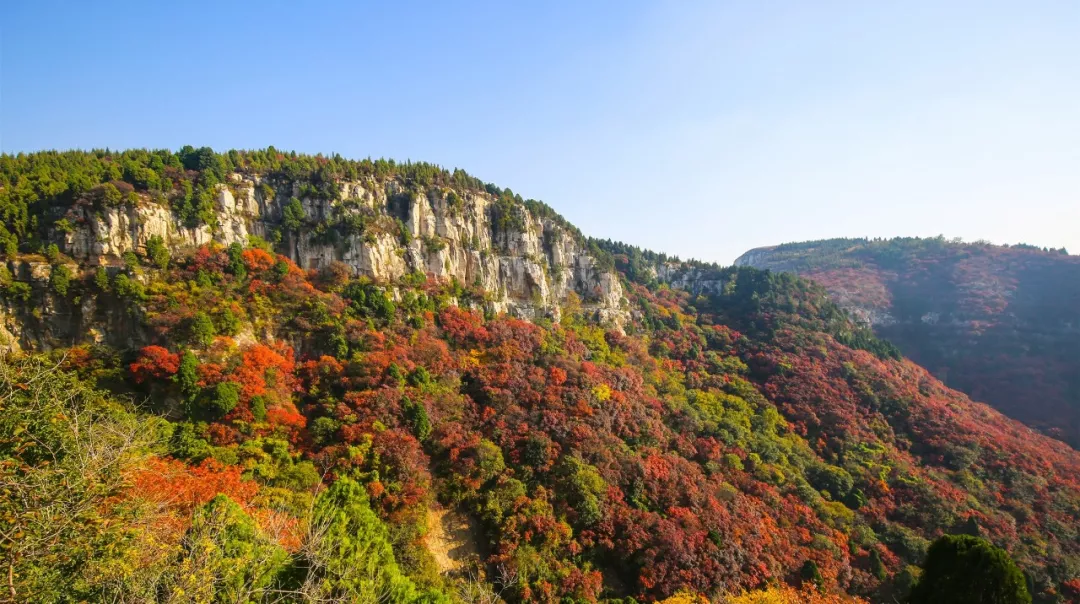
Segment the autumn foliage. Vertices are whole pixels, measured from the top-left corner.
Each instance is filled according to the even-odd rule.
[[[1080,298],[1080,257],[1026,245],[1006,246],[948,241],[941,238],[899,238],[888,240],[830,240],[784,245],[768,250],[759,262],[774,269],[795,271],[825,286],[837,301],[866,318],[876,317],[878,333],[896,343],[904,353],[948,384],[1044,432],[1075,445],[1080,444],[1080,386],[1074,361],[1080,356],[1080,337],[1075,330],[1076,312]]]
[[[1043,594],[1068,593],[1073,578],[1062,572],[1080,553],[1077,534],[1080,456],[950,389],[867,334],[854,331],[821,289],[794,278],[736,268],[717,273],[731,284],[709,298],[627,281],[628,297],[638,312],[622,333],[569,313],[560,324],[542,325],[452,305],[428,282],[392,306],[378,284],[306,274],[280,258],[272,265],[263,253],[244,254],[248,275],[217,284],[215,304],[276,329],[275,343],[218,342],[195,353],[198,397],[222,383],[237,384],[238,403],[203,432],[211,446],[241,450],[253,438],[279,438],[333,479],[344,475],[361,481],[374,509],[401,531],[400,550],[421,559],[426,510],[435,497],[476,517],[486,538],[487,564],[521,573],[504,595],[519,601],[598,600],[611,594],[647,599],[694,598],[690,594],[742,593],[731,602],[856,602],[844,594],[900,594],[907,567],[920,563],[930,539],[945,532],[976,531],[1011,551]],[[142,480],[146,491],[198,502],[217,490],[245,505],[246,483],[220,467],[158,461]],[[167,329],[129,367],[133,383],[179,392],[178,355]],[[224,251],[202,250],[175,271],[177,282],[224,262]],[[162,326],[161,314],[186,313],[183,294],[149,303],[151,324]]]
[[[195,577],[232,577],[238,584],[297,585],[320,573],[329,599],[375,580],[355,574],[378,561],[380,576],[393,576],[400,602],[461,587],[487,590],[474,601],[553,602],[627,601],[832,604],[903,600],[931,543],[942,535],[973,534],[1005,549],[1021,568],[1037,602],[1061,602],[1080,597],[1080,453],[942,384],[935,373],[1004,409],[1036,399],[1053,415],[1071,405],[1073,350],[1068,329],[1073,263],[1043,252],[927,245],[913,253],[904,245],[831,250],[821,262],[795,266],[820,284],[788,274],[678,262],[621,245],[595,246],[597,264],[619,269],[626,312],[619,324],[602,321],[590,301],[568,297],[559,313],[529,321],[505,314],[479,286],[417,273],[377,282],[337,261],[309,271],[254,237],[249,246],[208,244],[156,262],[130,257],[124,273],[78,284],[81,294],[129,322],[132,350],[87,345],[58,353],[65,369],[139,407],[147,439],[94,505],[154,548],[159,560],[196,560],[194,542],[220,553],[216,568],[187,572],[183,589],[199,589]],[[341,173],[412,175],[395,189],[449,203],[445,186],[487,191],[465,175],[378,163],[350,164],[334,158],[294,158],[274,150],[222,156],[192,148],[180,156],[129,156],[126,169],[104,154],[89,161],[105,180],[152,179],[182,211],[214,189],[200,187],[225,164],[261,171],[260,197],[289,192],[270,185],[301,168],[311,175],[282,206],[289,208],[289,224],[266,236],[286,248],[304,240],[343,243],[343,237],[408,237],[397,220],[336,198]],[[435,504],[468,520],[475,558],[463,563],[458,576],[441,574],[428,548],[436,529],[427,519]],[[851,321],[836,301],[889,312],[920,328],[914,335],[880,330],[924,366],[901,357],[898,347]],[[257,552],[282,574],[244,579],[237,552]],[[1067,295],[1040,315],[1036,293],[1056,287]],[[660,284],[661,274],[693,274],[689,292]],[[335,223],[313,224],[313,200],[327,201]],[[74,418],[56,413],[33,421],[44,434]],[[1039,334],[1027,355],[1016,349],[1018,333]],[[154,202],[148,185],[127,185],[145,204]],[[108,569],[136,568],[137,552]],[[10,443],[27,431],[12,422]],[[29,445],[8,456],[38,455]],[[162,166],[137,174],[140,162]],[[0,466],[16,478],[23,466]],[[789,248],[780,259],[802,262]]]

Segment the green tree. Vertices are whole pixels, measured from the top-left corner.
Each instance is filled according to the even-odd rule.
[[[60,253],[59,248],[55,243],[50,243],[45,249],[45,254],[46,258],[49,262],[54,264],[58,262]]]
[[[219,182],[224,178],[227,168],[224,158],[216,153],[209,147],[203,147],[196,150],[190,146],[186,146],[177,153],[185,169],[203,172],[205,177],[210,177],[211,182]]]
[[[128,250],[123,253],[122,258],[126,270],[134,274],[139,264],[138,256],[132,251]]]
[[[198,463],[210,456],[212,451],[208,442],[197,434],[195,426],[189,422],[176,424],[168,443],[169,454],[179,459],[184,459],[194,463]]]
[[[287,229],[294,232],[300,229],[306,217],[302,204],[299,199],[293,197],[283,210],[283,226]]]
[[[154,235],[149,238],[146,245],[147,258],[150,260],[151,264],[163,270],[167,267],[170,260],[170,253],[162,238],[158,235]]]
[[[114,283],[114,289],[117,295],[121,297],[140,302],[146,299],[145,287],[140,282],[135,279],[130,278],[127,274],[120,273],[115,276]]]
[[[288,275],[289,269],[289,265],[286,261],[279,260],[275,264],[272,270],[275,276],[279,281]]]
[[[123,202],[124,197],[120,190],[116,186],[111,183],[105,183],[101,188],[101,201],[107,206],[118,206]]]
[[[196,356],[190,351],[186,351],[181,357],[177,373],[173,378],[178,385],[185,402],[185,417],[191,418],[191,405],[195,400],[199,392],[199,388],[198,383],[199,379],[198,370],[199,362]]]
[[[339,421],[329,417],[323,416],[315,419],[312,423],[309,430],[313,440],[318,444],[323,445],[327,445],[332,443],[341,425]]]
[[[181,597],[182,601],[209,602],[224,604],[258,602],[268,595],[278,574],[285,568],[287,553],[259,529],[254,520],[235,502],[224,495],[217,495],[198,510],[183,540],[181,558],[170,568],[171,572],[164,582],[168,591]]]
[[[95,272],[95,276],[94,278],[95,284],[102,292],[109,291],[109,278],[107,270],[103,267],[98,267]]]
[[[199,269],[196,273],[195,283],[200,287],[206,288],[213,287],[215,280],[211,273],[203,269]]]
[[[65,265],[61,264],[57,264],[52,267],[50,277],[50,283],[53,290],[61,296],[67,296],[68,291],[73,277],[71,270]]]
[[[403,383],[405,378],[401,367],[396,363],[391,363],[387,370],[387,375],[394,383],[399,385]]]
[[[574,456],[565,457],[561,471],[567,499],[577,512],[581,524],[589,527],[603,518],[602,501],[607,489],[607,485],[595,467]]]
[[[816,562],[812,560],[806,560],[800,571],[800,577],[804,582],[814,584],[820,591],[824,584],[824,579]]]
[[[228,271],[239,279],[244,279],[248,273],[242,256],[244,247],[241,244],[233,242],[227,249],[227,255],[230,261],[228,267]]]
[[[243,322],[235,313],[228,309],[227,309],[219,315],[219,323],[221,326],[221,331],[224,335],[233,336],[237,335],[241,330],[243,326]]]
[[[420,590],[401,570],[396,560],[387,528],[370,507],[366,490],[358,483],[348,478],[341,478],[320,494],[316,502],[311,522],[312,528],[294,568],[297,585],[294,589],[301,594],[303,601],[382,602],[393,604],[411,602],[450,602],[446,596],[437,592]]]
[[[327,348],[336,358],[345,359],[348,357],[349,348],[348,341],[345,335],[339,332],[332,333],[327,340]]]
[[[5,296],[11,299],[20,300],[24,303],[28,302],[32,293],[32,289],[28,283],[21,281],[15,281],[1,291]]]
[[[853,479],[849,473],[840,467],[829,465],[824,465],[819,467],[813,468],[809,471],[810,480],[815,488],[826,491],[831,495],[834,500],[841,500],[850,492],[853,487],[854,483]]]
[[[209,394],[206,403],[207,408],[211,415],[217,418],[223,417],[235,408],[239,401],[239,395],[240,389],[239,385],[233,382],[223,382],[216,385]]]
[[[430,384],[432,380],[430,374],[426,368],[422,366],[419,366],[411,372],[410,372],[407,378],[409,385],[416,387],[422,387]]]
[[[887,575],[887,569],[877,548],[871,548],[869,557],[870,569],[871,573],[878,579],[882,581],[886,579]]]
[[[997,547],[983,539],[968,535],[945,535],[933,542],[928,551],[921,577],[909,596],[910,604],[1028,604],[1032,601],[1023,574],[1005,550]]]
[[[213,339],[217,335],[217,331],[210,317],[207,313],[200,311],[195,314],[192,318],[189,325],[189,333],[191,340],[199,346],[206,347],[213,343]]]
[[[265,421],[267,414],[267,398],[263,395],[257,395],[251,398],[251,409],[254,420],[260,422]]]
[[[413,401],[406,396],[403,403],[403,410],[406,420],[412,428],[413,433],[420,442],[426,441],[432,431],[432,427],[426,409],[422,403]]]
[[[16,259],[18,252],[18,240],[16,236],[12,234],[7,234],[7,236],[2,238],[4,251],[5,256],[10,260]]]

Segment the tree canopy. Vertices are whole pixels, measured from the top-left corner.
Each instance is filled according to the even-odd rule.
[[[1032,601],[1023,574],[1006,552],[983,539],[968,535],[946,535],[936,540],[929,548],[921,577],[913,589],[908,600],[913,604],[1028,604]]]

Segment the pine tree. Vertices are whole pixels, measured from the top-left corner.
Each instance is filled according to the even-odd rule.
[[[980,538],[968,535],[945,535],[936,540],[929,548],[922,575],[912,591],[908,601],[912,604],[1030,604],[1031,600],[1023,574],[1005,551]]]

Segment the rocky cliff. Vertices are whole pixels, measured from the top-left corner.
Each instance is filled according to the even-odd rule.
[[[583,309],[601,322],[620,330],[627,314],[623,290],[614,271],[601,268],[587,250],[584,239],[556,217],[539,217],[522,204],[506,204],[490,193],[444,187],[411,188],[396,178],[343,180],[330,195],[306,182],[232,173],[226,183],[214,187],[214,222],[194,226],[183,223],[167,204],[144,195],[112,208],[91,204],[73,204],[65,216],[70,227],[49,233],[64,255],[73,259],[72,270],[94,266],[119,267],[126,252],[144,254],[151,239],[159,236],[175,257],[205,245],[248,244],[251,236],[261,237],[305,269],[318,269],[341,262],[357,276],[365,276],[392,289],[401,277],[417,273],[478,288],[485,293],[485,310],[532,320],[544,317],[558,321],[561,305],[574,295]],[[0,335],[5,347],[48,348],[50,343],[92,340],[103,318],[92,320],[93,307],[58,309],[48,295],[41,295],[41,306],[35,311],[38,327],[30,330],[8,315]],[[45,292],[51,270],[48,262],[31,258],[9,264],[14,276],[35,285],[35,291]]]

